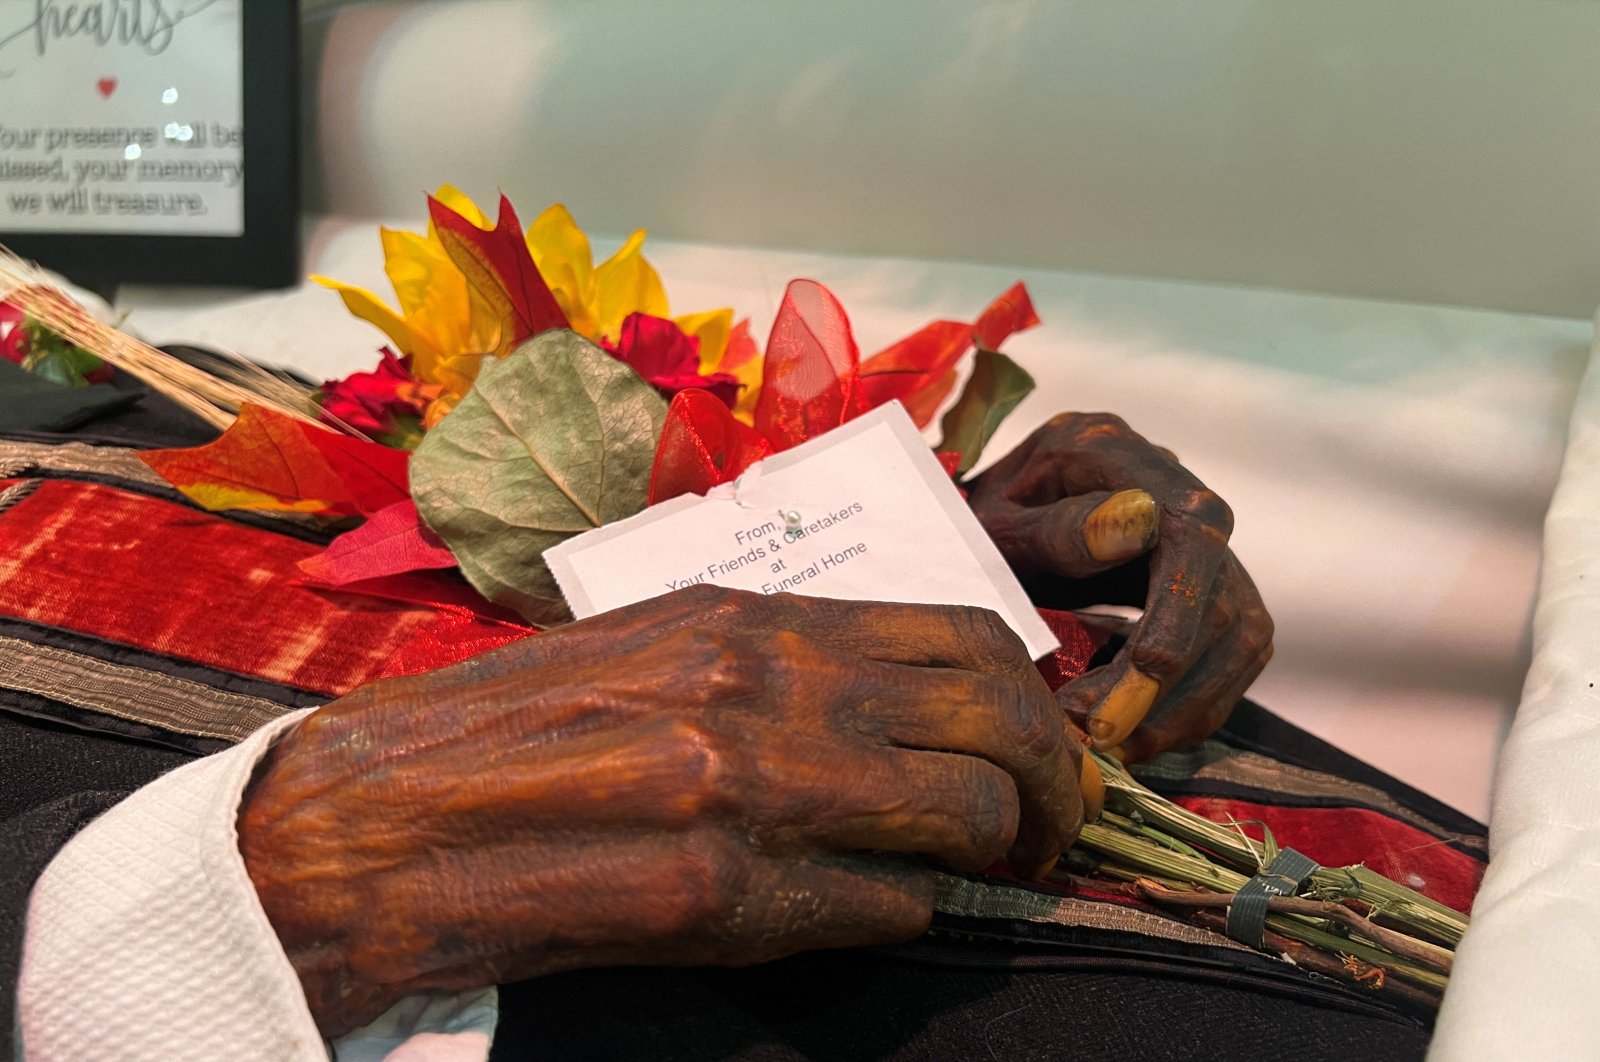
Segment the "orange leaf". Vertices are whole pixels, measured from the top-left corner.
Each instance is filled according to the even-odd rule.
[[[139,458],[193,500],[206,509],[250,508],[343,515],[368,514],[407,497],[407,453],[345,436],[248,403],[241,408],[237,421],[218,440],[200,447],[141,452]]]
[[[550,329],[569,327],[567,318],[534,263],[516,213],[506,196],[501,197],[498,223],[493,230],[484,230],[434,197],[429,198],[430,214],[440,240],[451,260],[500,321],[502,354],[531,336]]]

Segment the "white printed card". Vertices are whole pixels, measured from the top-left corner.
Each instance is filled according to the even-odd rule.
[[[783,592],[842,599],[985,606],[1001,614],[1037,659],[1058,644],[900,404],[887,404],[828,433],[752,466],[737,482],[716,488],[704,496],[686,495],[649,508],[635,516],[577,536],[547,551],[545,557],[576,617],[582,618],[703,582],[768,594]]]

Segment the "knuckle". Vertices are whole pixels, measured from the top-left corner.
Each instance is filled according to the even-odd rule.
[[[733,591],[713,583],[700,583],[677,591],[681,601],[695,612],[704,614],[709,618],[715,618],[738,610],[739,605]]]
[[[1047,423],[1050,428],[1072,436],[1081,442],[1100,437],[1107,437],[1130,434],[1131,430],[1122,417],[1108,412],[1065,412],[1054,417]]]
[[[1175,647],[1165,642],[1158,642],[1154,644],[1141,646],[1132,653],[1132,662],[1141,672],[1156,679],[1164,685],[1170,685],[1171,681],[1183,672],[1187,662],[1184,654]]]
[[[1055,756],[1060,751],[1064,733],[1064,726],[1060,713],[1053,700],[1034,695],[1019,682],[1003,682],[999,698],[1002,708],[1002,717],[1019,754],[1032,764]]]
[[[680,721],[673,724],[666,744],[664,769],[668,777],[675,779],[679,793],[675,808],[686,818],[693,819],[741,807],[745,799],[747,787],[741,770],[738,746],[712,722],[701,720],[692,722]]]
[[[1220,532],[1224,537],[1231,536],[1234,526],[1234,516],[1230,506],[1215,492],[1203,487],[1187,492],[1178,499],[1176,506],[1179,513],[1196,523]]]
[[[762,659],[766,680],[775,687],[785,690],[795,683],[813,682],[828,669],[822,650],[809,638],[793,630],[777,630],[762,636],[755,651]]]
[[[1015,634],[997,612],[983,606],[951,606],[950,616],[956,638],[966,646],[972,659],[978,661],[989,670],[1007,671],[1015,660],[1020,644]]]
[[[767,606],[767,598],[761,594],[711,583],[700,583],[674,592],[702,624],[710,624],[730,630],[737,630],[748,626]]]
[[[1263,614],[1246,624],[1242,633],[1243,651],[1254,657],[1270,652],[1274,637],[1274,624],[1269,615]]]
[[[667,905],[668,924],[662,928],[669,935],[695,932],[707,926],[723,921],[728,912],[740,904],[750,872],[750,853],[726,830],[708,827],[692,830],[683,835],[670,866],[668,888],[678,902]]]
[[[1213,600],[1208,617],[1208,629],[1214,638],[1239,628],[1244,635],[1248,637],[1248,627],[1236,603],[1228,595],[1222,595]]]
[[[981,868],[1002,857],[1015,841],[1020,817],[1020,804],[1015,784],[1007,773],[991,764],[982,763],[977,766],[971,792],[970,806],[960,822],[966,833],[965,844],[971,854],[971,866]]]
[[[681,664],[689,664],[694,677],[692,691],[700,701],[715,702],[752,695],[760,689],[761,684],[755,656],[749,652],[742,639],[713,629],[697,628],[680,632],[665,655]]]

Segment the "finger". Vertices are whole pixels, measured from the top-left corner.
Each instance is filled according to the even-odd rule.
[[[1047,505],[1025,506],[1003,501],[982,506],[980,515],[988,533],[1019,577],[1041,573],[1068,578],[1084,578],[1108,570],[1148,551],[1156,542],[1159,513],[1154,497],[1140,488],[1109,493],[1101,491],[1069,497]]]
[[[1034,668],[1023,641],[996,613],[980,607],[847,601],[783,594],[765,595],[706,584],[698,585],[592,618],[539,637],[566,652],[617,652],[651,645],[667,634],[685,629],[741,634],[762,631],[797,632],[829,648],[889,662],[1020,675]]]
[[[881,739],[908,748],[952,752],[981,757],[1010,774],[1017,790],[1020,812],[1018,836],[1007,857],[1017,875],[1027,878],[1041,878],[1076,837],[1083,820],[1079,742],[1068,731],[1058,706],[1041,679],[1025,682],[962,671],[932,671],[879,664],[866,674],[865,693],[852,714],[860,726]]]
[[[804,859],[762,859],[755,864],[733,917],[723,920],[716,935],[728,941],[736,955],[720,961],[741,964],[767,961],[810,949],[870,946],[908,941],[927,930],[933,911],[933,879],[925,865],[913,858],[882,853],[819,854]]]
[[[1120,672],[1116,683],[1090,715],[1089,729],[1097,747],[1103,749],[1118,745],[1137,727],[1165,689],[1174,688],[1209,643],[1204,631],[1217,573],[1228,554],[1227,543],[1232,525],[1231,511],[1214,493],[1203,488],[1186,494],[1164,512],[1160,536],[1151,558],[1151,578],[1144,612],[1137,629],[1111,665]]]
[[[765,848],[777,852],[819,848],[848,851],[884,851],[921,855],[960,871],[977,872],[1001,858],[1016,841],[1020,805],[1015,783],[1005,771],[974,756],[883,747],[849,754],[836,743],[814,742],[801,738],[775,762],[764,764],[765,792],[753,829]]]
[[[862,602],[779,594],[759,597],[750,606],[744,621],[763,630],[796,631],[835,651],[882,662],[923,667],[958,669],[1019,678],[1037,675],[1037,670],[1022,640],[998,614],[982,607]]]
[[[1144,732],[1137,740],[1130,738],[1128,754],[1141,759],[1159,751],[1201,739],[1219,727],[1271,657],[1273,629],[1271,618],[1247,573],[1230,552],[1217,579],[1221,586],[1213,602],[1211,622],[1215,635],[1190,670],[1135,733]]]
[[[1196,668],[1195,681],[1179,691],[1170,713],[1164,704],[1131,734],[1123,746],[1126,760],[1132,762],[1147,760],[1169,749],[1180,748],[1202,741],[1222,726],[1271,659],[1273,648],[1270,644],[1241,667],[1236,660],[1223,667],[1204,662]]]
[[[436,945],[396,962],[381,939],[361,953],[362,966],[389,982],[407,981],[416,989],[524,978],[576,966],[761,962],[811,948],[876,944],[910,939],[926,929],[932,913],[933,887],[929,872],[914,859],[878,854],[767,856],[755,850],[733,831],[705,826],[690,831],[617,838],[600,845],[551,837],[535,860],[525,845],[486,846],[460,852],[423,886],[408,890],[383,929],[398,936],[439,927]],[[572,874],[575,864],[594,873]]]

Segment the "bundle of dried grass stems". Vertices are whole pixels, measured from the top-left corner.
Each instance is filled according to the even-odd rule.
[[[1373,988],[1386,988],[1413,1001],[1435,1006],[1447,982],[1455,949],[1467,927],[1468,917],[1361,866],[1317,869],[1298,895],[1271,899],[1264,945],[1289,960]],[[1195,922],[1217,929],[1233,895],[1276,856],[1279,847],[1270,831],[1264,829],[1262,842],[1248,837],[1240,824],[1225,826],[1188,811],[1141,785],[1116,759],[1092,753],[1106,780],[1106,810],[1098,822],[1085,826],[1077,846],[1093,854],[1095,878],[1127,882],[1130,894],[1154,905],[1187,911]]]
[[[96,320],[49,278],[40,268],[0,246],[0,297],[46,328],[152,388],[220,430],[230,427],[243,403],[254,403],[308,422],[316,422],[312,389],[288,377],[277,375],[241,357],[227,355],[219,372],[207,371],[142,342],[112,326]]]

